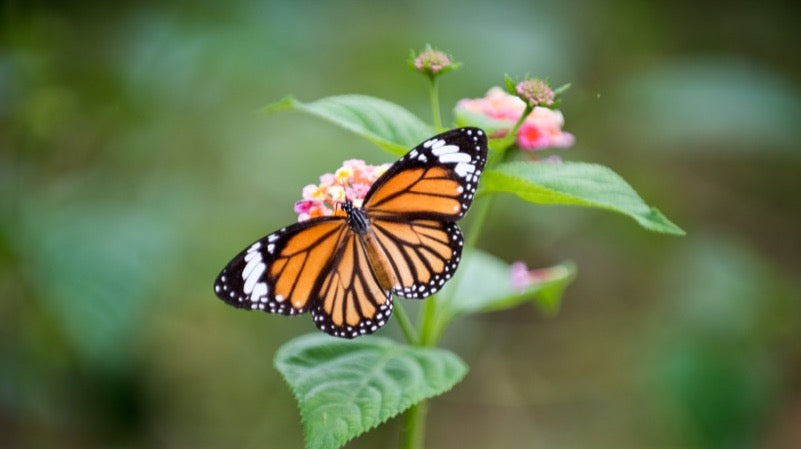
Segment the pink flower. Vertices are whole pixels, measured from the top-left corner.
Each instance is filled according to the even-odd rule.
[[[537,106],[531,112],[525,119],[520,128],[516,137],[516,143],[523,150],[537,150],[547,148],[564,148],[572,146],[575,140],[573,135],[562,130],[564,123],[564,117],[560,111]],[[507,93],[499,87],[492,87],[483,98],[469,99],[462,99],[457,104],[457,109],[480,114],[502,123],[507,123],[506,127],[502,126],[493,133],[492,137],[498,138],[506,135],[524,112],[526,108],[526,103],[518,97]]]
[[[569,273],[564,266],[558,265],[552,267],[530,270],[524,262],[518,261],[510,265],[510,278],[512,286],[518,291],[522,291],[529,287],[537,285],[558,278],[566,276]]]
[[[510,267],[510,275],[512,286],[517,290],[523,290],[530,285],[530,281],[529,276],[528,269],[525,263],[519,261],[513,263]]]
[[[562,131],[562,127],[564,123],[564,117],[560,111],[538,106],[534,108],[522,124],[518,133],[517,140],[518,145],[523,149],[530,150],[535,150],[554,147],[560,148],[564,148],[572,146],[575,140],[572,134]]]
[[[525,103],[517,97],[508,94],[499,87],[492,87],[483,98],[471,99],[462,99],[457,104],[457,109],[461,109],[472,112],[481,114],[496,120],[507,121],[510,129],[519,118],[525,109]]]
[[[311,184],[304,187],[302,193],[302,200],[295,202],[294,211],[299,214],[298,221],[304,221],[314,217],[328,216],[344,213],[340,206],[342,202],[349,201],[360,206],[373,183],[386,171],[390,164],[385,164],[377,166],[368,165],[363,160],[345,160],[342,166],[333,173],[327,173],[320,176],[320,181],[318,185]]]

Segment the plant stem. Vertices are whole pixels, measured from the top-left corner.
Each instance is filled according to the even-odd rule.
[[[489,215],[489,212],[494,202],[495,196],[493,195],[489,195],[483,198],[483,201],[477,201],[473,215],[473,220],[470,227],[470,233],[465,241],[464,252],[469,253],[475,249],[477,242],[486,221]]]
[[[428,400],[423,400],[408,410],[405,415],[405,421],[400,449],[422,449],[424,440],[425,428],[425,423],[428,407]],[[435,346],[442,334],[442,330],[447,323],[448,318],[438,317],[437,310],[437,295],[433,295],[425,300],[420,329],[419,338],[416,344],[420,346]],[[494,196],[489,196],[476,205],[476,214],[470,228],[470,236],[466,239],[464,250],[467,254],[475,248],[480,233],[489,215],[489,212],[494,201]],[[457,288],[450,291],[452,292],[458,290],[458,284],[462,278],[458,277],[452,281],[457,282]]]
[[[412,406],[406,414],[406,419],[401,446],[402,449],[422,449],[424,440],[425,426],[428,408],[428,401],[424,400]]]
[[[497,146],[497,150],[490,155],[487,165],[490,165],[506,159],[507,151],[515,142],[517,133],[528,115],[533,111],[533,107],[527,105],[523,113],[512,128]]]
[[[434,346],[439,340],[444,329],[451,317],[443,315],[441,309],[438,317],[437,295],[433,295],[425,300],[424,307],[420,323],[419,337],[415,341],[406,333],[413,328],[410,323],[401,325],[408,342],[418,346]],[[428,401],[424,400],[412,406],[406,413],[401,445],[401,449],[422,449],[424,440],[425,424],[428,408]],[[463,253],[469,254],[474,250],[481,232],[486,222],[494,200],[495,196],[488,196],[475,205],[473,219],[470,229],[470,234],[465,241]],[[508,156],[507,149],[514,143],[515,135],[532,108],[527,107],[524,113],[515,125],[508,136],[509,141],[504,143],[499,151],[499,160],[503,162]],[[436,81],[432,78],[431,87],[431,93],[432,113],[434,117],[434,125],[437,130],[441,129]],[[450,290],[451,295],[457,290],[462,278],[457,275],[453,280],[456,284],[456,288]],[[408,319],[404,312],[399,312],[399,322]],[[449,304],[452,299],[450,296],[442,299],[445,306]]]
[[[523,113],[515,124],[511,131],[506,136],[511,139],[513,143],[518,131],[522,124],[528,116],[533,110],[533,106],[527,105]],[[508,144],[504,149],[504,152],[508,148]]]
[[[418,338],[418,334],[407,314],[403,306],[399,301],[395,301],[394,306],[396,318],[403,334],[406,339],[408,344],[413,345],[418,345],[419,341]]]
[[[436,132],[440,132],[442,129],[442,124],[440,112],[438,92],[438,82],[436,77],[432,77],[430,80],[430,98],[432,114],[432,119],[434,127]]]
[[[437,303],[438,302],[437,295],[433,295],[425,300],[420,326],[419,341],[420,346],[433,346],[435,342],[431,339],[434,333],[434,326],[436,321]]]
[[[462,281],[463,270],[456,273],[452,281],[456,287],[448,290],[449,294],[441,299],[440,303],[445,310],[440,310],[438,315],[435,310],[430,311],[431,317],[431,322],[424,321],[425,326],[421,331],[421,343],[425,345],[434,346],[440,339],[445,328],[453,316],[446,311],[453,299],[453,295],[457,292]],[[495,195],[483,195],[477,198],[477,202],[473,208],[473,219],[463,249],[463,254],[470,254],[474,251],[495,199]],[[513,139],[496,151],[501,154],[493,162],[500,163],[509,159],[510,155],[508,150],[514,141],[514,137],[526,116],[531,112],[532,108],[527,107],[525,112],[515,125],[509,135]]]
[[[462,281],[464,271],[457,271],[457,273],[452,281],[456,287],[448,290],[449,294],[442,298],[443,310],[434,316],[434,322],[430,325],[430,329],[425,341],[431,346],[435,345],[441,338],[445,328],[453,317],[447,309],[451,303],[454,294],[458,291]],[[463,254],[471,254],[474,250],[477,244],[478,239],[489,216],[490,211],[494,202],[495,196],[491,195],[486,197],[475,205],[473,220],[470,227],[470,232],[465,241]]]

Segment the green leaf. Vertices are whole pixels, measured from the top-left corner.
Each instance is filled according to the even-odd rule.
[[[442,305],[449,315],[470,314],[508,309],[533,300],[544,313],[552,315],[558,311],[564,289],[572,282],[576,274],[576,265],[571,262],[566,262],[547,268],[533,271],[539,276],[531,278],[531,283],[521,290],[512,284],[511,265],[481,250],[475,250],[464,258],[454,285],[456,292],[440,295],[444,298],[452,298],[450,303]]]
[[[512,79],[510,75],[506,74],[504,76],[504,82],[506,90],[510,95],[517,96],[516,90],[516,86],[517,82],[513,79]]]
[[[270,112],[293,109],[320,117],[366,138],[388,152],[398,155],[405,154],[411,148],[434,134],[433,129],[413,114],[399,105],[377,98],[360,95],[343,95],[327,97],[308,103],[302,102],[291,96],[286,97],[278,102],[266,106],[263,111]]]
[[[571,87],[571,83],[566,83],[552,90],[557,97],[561,95],[565,92]]]
[[[339,340],[320,333],[298,337],[283,345],[275,355],[275,365],[289,384],[298,402],[306,436],[306,444],[309,449],[332,449],[340,447],[353,438],[397,415],[419,402],[449,390],[465,376],[468,367],[457,355],[442,349],[402,345],[385,338],[369,336],[353,340]]]
[[[482,178],[482,186],[486,193],[512,193],[525,200],[533,203],[548,204],[576,205],[606,209],[630,216],[646,229],[667,234],[684,235],[684,231],[673,223],[655,208],[648,206],[625,180],[609,168],[595,164],[566,162],[558,164],[550,163],[510,162],[486,170]]]

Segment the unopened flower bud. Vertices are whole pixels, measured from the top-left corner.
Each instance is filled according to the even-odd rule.
[[[543,106],[544,107],[550,107],[554,105],[556,96],[554,92],[545,81],[538,79],[528,79],[518,83],[515,87],[515,91],[518,96],[531,107]]]
[[[443,52],[428,46],[422,52],[416,55],[413,51],[410,58],[410,66],[415,70],[430,77],[432,79],[439,75],[458,68],[461,64],[453,61],[448,55]]]

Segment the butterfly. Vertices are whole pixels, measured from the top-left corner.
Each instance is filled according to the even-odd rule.
[[[345,201],[339,204],[344,214],[314,218],[285,227],[255,242],[232,259],[218,276],[214,284],[215,294],[225,302],[235,307],[291,316],[310,312],[314,323],[320,330],[337,337],[352,338],[375,332],[387,322],[393,310],[392,294],[409,299],[422,299],[438,291],[453,275],[459,263],[464,240],[456,221],[463,217],[473,201],[479,178],[487,158],[487,136],[479,128],[458,128],[432,137],[414,148],[388,168],[369,189],[361,206]]]

